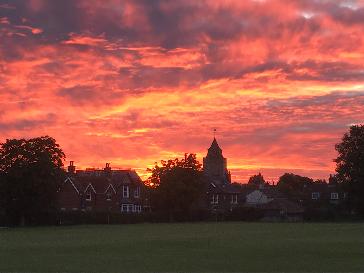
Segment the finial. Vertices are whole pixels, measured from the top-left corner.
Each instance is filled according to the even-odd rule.
[[[215,128],[213,128],[213,133],[215,139],[217,129]]]

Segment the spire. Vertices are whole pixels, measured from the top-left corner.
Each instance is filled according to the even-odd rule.
[[[214,138],[212,143],[210,147],[210,148],[215,149],[220,149],[220,148],[215,137]]]
[[[216,133],[217,129],[215,127],[213,130],[213,141],[209,149],[210,150],[218,151],[221,150],[221,149],[218,144],[216,138]]]
[[[209,149],[208,150],[208,154],[221,155],[222,155],[222,150],[219,146],[215,137],[214,137],[213,141]]]

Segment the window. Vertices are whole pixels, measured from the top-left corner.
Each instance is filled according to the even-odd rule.
[[[139,186],[137,187],[136,188],[134,192],[134,196],[135,198],[139,198],[140,196],[140,187]]]
[[[127,204],[122,204],[121,207],[121,212],[127,212]]]
[[[338,193],[334,192],[332,192],[331,195],[331,200],[338,200],[339,198],[339,197]]]
[[[211,204],[218,204],[219,195],[217,194],[213,194],[212,197]]]
[[[129,186],[124,185],[123,188],[123,198],[129,198]]]
[[[134,205],[134,212],[139,213],[141,213],[141,205]]]
[[[92,196],[91,192],[87,192],[86,195],[86,201],[91,201],[92,200]]]
[[[320,197],[320,193],[318,192],[313,192],[311,195],[312,199],[315,200],[319,199]]]
[[[121,207],[121,212],[126,213],[130,213],[134,211],[134,205],[132,204],[122,204]]]
[[[231,203],[233,204],[237,204],[238,202],[237,201],[238,197],[237,199],[238,195],[237,194],[233,194],[232,196],[231,194]]]
[[[109,192],[107,192],[106,195],[106,199],[107,201],[111,201],[112,194]]]

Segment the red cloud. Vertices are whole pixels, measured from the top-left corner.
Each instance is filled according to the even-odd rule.
[[[260,171],[270,179],[275,179],[281,174],[288,171],[323,179],[335,170],[332,161],[335,156],[334,146],[349,124],[363,122],[364,80],[363,5],[336,1],[127,1],[116,0],[46,1],[37,0],[26,4],[16,0],[12,6],[0,5],[2,13],[0,20],[0,128],[3,138],[51,135],[59,141],[69,158],[76,161],[80,167],[101,166],[107,161],[118,167],[133,167],[145,176],[145,169],[156,161],[181,155],[185,152],[196,152],[201,160],[210,144],[213,128],[218,127],[218,137],[232,171],[234,180],[244,182],[248,176]]]

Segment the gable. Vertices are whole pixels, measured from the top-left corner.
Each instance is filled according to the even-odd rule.
[[[268,196],[261,191],[259,190],[255,190],[250,193],[246,195],[246,202],[249,204],[264,204],[269,202],[274,199],[268,197]]]
[[[72,192],[72,191],[77,193],[78,194],[79,194],[79,190],[78,189],[75,185],[73,181],[69,176],[63,183],[63,184],[60,189],[61,192]]]

